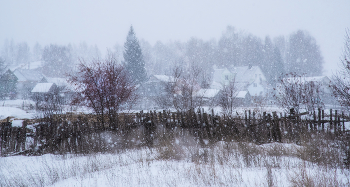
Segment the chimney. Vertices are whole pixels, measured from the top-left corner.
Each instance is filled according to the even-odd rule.
[[[251,69],[252,67],[252,66],[249,62],[248,69]]]

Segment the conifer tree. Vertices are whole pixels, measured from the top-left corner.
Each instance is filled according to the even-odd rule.
[[[318,44],[317,43],[315,38],[311,36],[308,32],[299,30],[295,33],[291,34],[289,40],[289,45],[286,58],[286,65],[288,65],[287,69],[291,72],[295,72],[299,74],[305,74],[308,76],[318,76],[322,75],[323,65],[324,61]]]
[[[146,80],[147,76],[145,68],[145,63],[143,57],[141,48],[138,39],[137,39],[132,26],[131,26],[128,34],[127,39],[124,45],[124,52],[123,54],[125,67],[129,74],[132,79],[137,84],[142,82]]]
[[[285,69],[284,64],[280,51],[278,47],[275,47],[273,53],[273,65],[272,72],[270,76],[272,75],[272,77],[271,82],[273,86],[275,86],[279,78],[281,78],[285,73]]]

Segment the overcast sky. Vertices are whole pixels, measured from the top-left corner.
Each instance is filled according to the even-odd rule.
[[[153,44],[159,40],[163,42],[179,40],[186,41],[192,37],[200,38],[205,40],[218,39],[229,24],[237,29],[245,31],[263,38],[268,34],[271,38],[281,35],[288,35],[300,29],[308,31],[317,41],[320,46],[325,62],[325,74],[330,76],[338,64],[344,42],[345,28],[350,28],[350,0],[266,0],[262,1],[206,0],[145,0],[141,1],[131,0],[55,0],[0,0],[0,40],[1,48],[5,39],[12,39],[16,42],[27,41],[31,47],[38,41],[42,46],[51,43],[59,44],[78,43],[85,41],[90,45],[97,44],[102,52],[118,43],[123,46],[126,36],[131,24],[133,25],[138,38],[143,39]]]

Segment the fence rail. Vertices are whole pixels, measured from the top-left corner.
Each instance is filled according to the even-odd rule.
[[[330,109],[329,114],[325,114],[325,111],[320,109],[311,113],[300,113],[298,114],[291,110],[290,113],[257,113],[249,110],[245,111],[244,115],[233,116],[223,115],[215,115],[213,110],[209,114],[200,109],[184,112],[172,112],[168,111],[158,112],[154,111],[134,113],[121,113],[116,116],[116,120],[112,123],[107,122],[102,124],[95,115],[85,115],[67,114],[55,115],[45,118],[29,120],[24,120],[22,127],[13,127],[8,117],[6,122],[1,122],[0,127],[0,146],[1,156],[17,154],[70,153],[79,153],[107,151],[114,142],[105,142],[104,133],[118,134],[126,139],[126,135],[138,129],[143,137],[143,145],[153,146],[154,135],[158,127],[162,127],[166,131],[177,129],[185,130],[193,136],[197,137],[200,142],[206,139],[212,141],[230,141],[240,139],[260,144],[271,142],[289,142],[300,143],[303,135],[316,133],[329,135],[327,137],[336,138],[342,136],[349,136],[349,130],[345,128],[345,123],[350,121],[350,117],[335,110]],[[120,141],[124,141],[123,145],[129,143],[122,139]]]

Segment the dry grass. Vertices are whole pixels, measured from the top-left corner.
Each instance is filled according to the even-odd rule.
[[[191,132],[181,129],[174,128],[172,129],[158,128],[152,136],[152,145],[145,146],[142,141],[146,139],[142,129],[134,130],[123,136],[106,134],[104,138],[106,147],[115,145],[113,153],[77,155],[47,155],[36,157],[27,157],[34,162],[35,167],[31,167],[30,163],[18,163],[16,157],[0,158],[0,186],[42,186],[55,185],[59,186],[61,181],[69,179],[73,181],[71,186],[92,186],[102,181],[106,182],[106,186],[163,186],[272,186],[350,186],[350,171],[343,166],[343,141],[333,141],[321,136],[313,136],[309,139],[304,138],[301,145],[281,143],[274,143],[259,145],[250,142],[240,141],[236,142],[226,141],[211,141],[192,136]],[[117,140],[120,144],[113,144]]]

